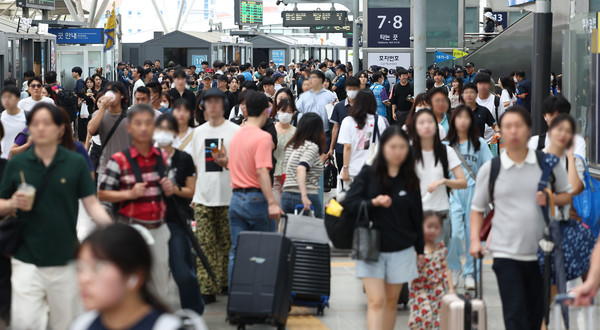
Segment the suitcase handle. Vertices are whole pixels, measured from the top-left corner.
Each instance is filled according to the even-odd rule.
[[[308,210],[304,210],[304,206],[301,204],[299,204],[295,206],[294,210],[294,214],[296,215],[300,214],[299,212],[305,213],[303,212]],[[309,213],[314,219],[315,215],[314,210],[314,206],[312,205],[311,204]]]
[[[482,294],[483,296],[483,277],[482,279],[483,271],[483,256],[480,252],[477,258],[475,259],[474,264],[474,269],[475,277],[474,275],[475,287],[475,298],[483,299]],[[477,267],[477,263],[479,260],[481,264],[479,268]]]
[[[281,220],[284,221],[283,234],[283,236],[286,236],[288,222],[288,218],[287,214],[282,214],[281,216]]]

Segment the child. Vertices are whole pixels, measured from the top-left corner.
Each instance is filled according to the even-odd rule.
[[[409,322],[410,329],[437,329],[440,325],[440,313],[442,297],[447,293],[454,293],[454,289],[451,278],[451,273],[447,265],[446,259],[447,249],[442,242],[436,242],[442,231],[443,216],[433,211],[424,211],[423,231],[425,242],[425,264],[419,268],[419,275],[411,284],[409,304],[411,312]]]

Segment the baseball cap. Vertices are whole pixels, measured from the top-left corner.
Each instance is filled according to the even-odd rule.
[[[491,19],[491,20],[495,20],[493,14],[490,12],[486,12],[484,15],[485,17]]]
[[[211,79],[212,79],[211,75],[207,74],[205,74],[202,76],[202,80]]]
[[[282,72],[278,72],[280,71],[276,72],[272,75],[272,77],[275,81],[276,80],[282,77],[285,77],[286,75],[286,73]]]
[[[220,89],[216,88],[211,88],[202,95],[202,100],[205,100],[212,97],[220,97],[224,100],[226,99],[226,95]]]
[[[470,62],[467,62],[464,67],[466,68],[470,68],[475,66],[474,63]]]
[[[214,70],[211,68],[207,68],[205,71],[208,73],[214,73]]]

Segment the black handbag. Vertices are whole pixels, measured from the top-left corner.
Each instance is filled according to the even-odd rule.
[[[333,189],[337,189],[337,169],[331,158],[328,158],[325,163],[324,174],[324,190],[325,192],[329,192]]]
[[[9,215],[0,220],[0,254],[8,256],[14,255],[23,239],[22,234],[24,222],[20,219],[13,215]],[[40,199],[42,194],[46,187],[54,167],[49,168],[44,176],[41,184],[37,190],[33,206],[34,208]]]
[[[373,222],[369,218],[366,202],[362,202],[358,213],[356,216],[356,224],[354,232],[352,247],[352,258],[358,260],[377,262],[379,260],[380,246],[380,231],[373,226]]]
[[[352,249],[353,234],[354,228],[355,230],[356,218],[348,212],[343,211],[339,217],[325,212],[324,220],[327,233],[334,247],[340,249]]]

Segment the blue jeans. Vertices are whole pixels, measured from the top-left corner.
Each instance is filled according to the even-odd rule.
[[[179,289],[181,304],[182,308],[186,309],[190,309],[202,316],[204,309],[204,303],[201,295],[197,277],[194,257],[192,255],[192,246],[189,238],[184,229],[177,223],[167,222],[171,235],[169,242],[169,265],[175,281]]]
[[[470,246],[470,216],[471,204],[474,194],[475,187],[472,186],[465,189],[453,191],[449,198],[450,204],[449,216],[451,222],[452,234],[447,257],[448,267],[452,270],[460,270],[463,266],[461,260],[462,253],[466,254],[466,259],[463,271],[463,277],[474,274],[474,258],[468,253]],[[465,244],[466,251],[463,251],[463,240]]]
[[[302,205],[301,193],[292,192],[288,192],[284,191],[282,195],[281,201],[282,209],[285,213],[293,214],[297,205]],[[319,195],[315,194],[309,194],[308,197],[312,204],[316,218],[323,218],[323,209]]]
[[[273,221],[269,219],[268,208],[268,204],[262,192],[234,192],[231,201],[229,208],[229,216],[231,235],[231,250],[229,256],[228,274],[229,284],[231,286],[232,271],[234,263],[239,234],[244,231],[272,231],[275,226]]]

